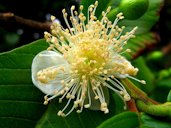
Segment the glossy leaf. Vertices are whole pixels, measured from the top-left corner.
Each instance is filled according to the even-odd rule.
[[[107,120],[97,127],[98,128],[135,128],[139,126],[139,122],[138,115],[136,113],[132,112],[125,112],[120,114],[119,114]]]
[[[119,10],[117,11],[123,12],[125,18],[131,20],[135,20],[139,18],[145,13],[146,13],[147,10],[149,5],[149,0],[121,0],[120,7],[119,5]]]
[[[171,128],[171,124],[168,120],[168,123],[165,118],[160,118],[156,119],[145,114],[142,114],[141,119],[141,128]]]
[[[3,53],[0,54],[0,123],[0,128],[33,128],[41,116],[44,111],[46,107],[42,104],[43,96],[41,92],[34,86],[33,86],[31,78],[31,65],[33,57],[40,51],[46,48],[47,46],[44,40],[39,40],[35,42],[25,46],[19,48],[9,52]]]

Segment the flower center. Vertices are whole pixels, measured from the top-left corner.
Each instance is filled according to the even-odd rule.
[[[105,65],[110,59],[110,53],[109,51],[107,42],[105,40],[97,38],[90,38],[89,34],[91,33],[89,32],[84,32],[84,37],[80,38],[81,39],[78,44],[77,42],[75,45],[75,46],[69,49],[66,55],[66,58],[68,61],[72,66],[72,71],[75,73],[87,75],[99,74],[102,72],[103,68]],[[83,35],[77,35],[76,37],[78,38]]]

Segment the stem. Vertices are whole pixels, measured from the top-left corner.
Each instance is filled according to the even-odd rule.
[[[140,100],[138,100],[137,99],[136,104],[139,110],[147,113],[151,115],[158,116],[162,116],[160,117],[166,116],[171,117],[171,102],[163,103],[165,104],[155,105],[149,105]]]
[[[0,13],[0,22],[1,20],[4,21],[8,21],[12,22],[11,21],[24,25],[29,27],[38,29],[43,30],[49,31],[50,29],[50,25],[52,24],[48,22],[44,22],[44,23],[28,19],[23,18],[14,14],[14,13],[9,12],[7,13]]]
[[[136,112],[138,112],[136,104],[134,99],[130,99],[132,100],[126,102],[127,106],[129,111]]]
[[[139,110],[147,113],[151,115],[158,116],[163,116],[161,117],[166,116],[171,117],[171,102],[167,102],[162,104],[160,104],[152,99],[149,98],[146,94],[146,93],[141,90],[133,84],[130,80],[126,79],[121,79],[121,81],[128,92],[132,98],[136,101],[136,105],[138,109]]]
[[[126,79],[121,79],[121,81],[128,92],[131,96],[132,98],[136,100],[136,99],[140,99],[144,101],[145,103],[148,99],[147,94],[134,85],[130,80]]]
[[[128,92],[133,99],[137,100],[138,99],[144,101],[145,103],[152,104],[156,104],[154,105],[160,104],[156,101],[154,101],[154,100],[149,98],[146,93],[141,90],[136,86],[128,79],[121,79],[121,81]]]

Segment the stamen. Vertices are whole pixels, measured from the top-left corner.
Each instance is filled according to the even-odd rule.
[[[67,19],[67,14],[65,9],[62,10],[62,11],[64,19],[65,22],[71,33],[73,36],[73,33]]]
[[[127,77],[132,79],[143,84],[145,84],[147,83],[143,80],[136,79],[136,78],[128,75]]]
[[[87,91],[88,95],[88,104],[84,105],[85,108],[89,108],[91,106],[91,102],[90,91],[90,86],[89,88],[90,84],[89,82],[88,87],[88,93]]]

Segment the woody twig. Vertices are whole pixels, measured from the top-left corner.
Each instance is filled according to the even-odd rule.
[[[40,22],[28,19],[23,18],[14,14],[14,13],[9,12],[7,13],[0,13],[0,20],[3,21],[10,21],[18,23],[32,28],[43,30],[49,31],[50,29],[50,27],[51,23],[49,22]]]

